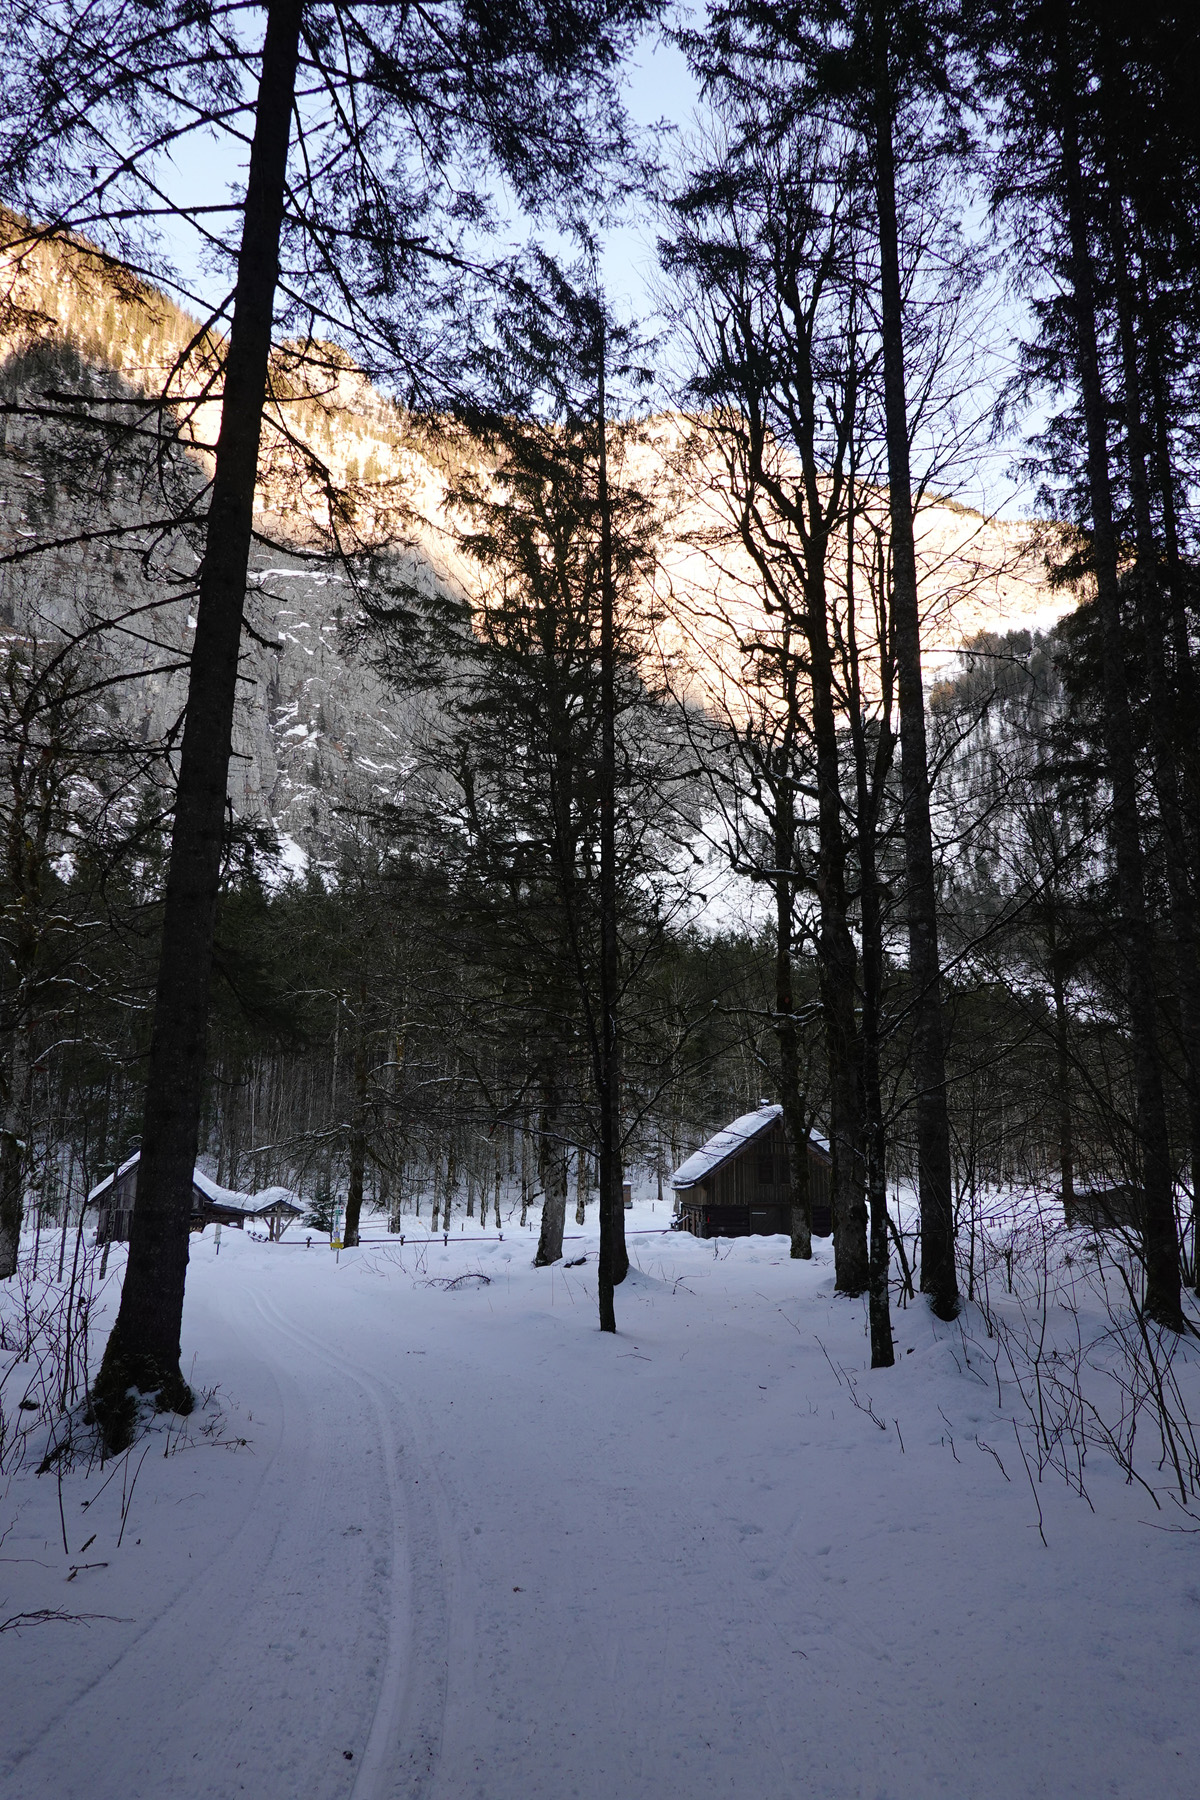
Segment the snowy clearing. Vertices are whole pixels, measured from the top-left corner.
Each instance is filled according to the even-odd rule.
[[[121,1464],[71,1471],[57,1479],[19,1471],[0,1509],[0,1620],[51,1610],[74,1615],[0,1634],[6,1717],[0,1776],[10,1800],[230,1800],[716,1800],[953,1800],[1194,1795],[1200,1735],[1200,1538],[1102,1458],[1088,1460],[1085,1502],[1054,1474],[1030,1481],[1013,1428],[966,1332],[934,1323],[922,1302],[897,1311],[898,1367],[870,1374],[862,1304],[834,1298],[828,1247],[808,1267],[790,1262],[784,1238],[705,1242],[647,1230],[664,1222],[646,1203],[629,1216],[636,1269],[618,1293],[618,1337],[597,1332],[592,1230],[566,1244],[583,1267],[532,1270],[533,1233],[343,1253],[226,1234],[193,1241],[184,1341],[196,1388],[217,1393],[187,1424],[162,1418]]]

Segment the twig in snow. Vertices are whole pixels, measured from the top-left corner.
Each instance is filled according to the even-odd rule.
[[[1014,1418],[1013,1423],[1014,1433],[1029,1481],[1037,1512],[1039,1535],[1044,1547],[1049,1548],[1044,1533],[1042,1511],[1033,1478],[1025,1451],[1020,1439],[1017,1423]]]
[[[18,1614],[0,1622],[0,1633],[20,1630],[32,1625],[53,1622],[88,1623],[95,1620],[107,1620],[111,1622],[132,1622],[114,1615],[92,1614],[72,1614],[63,1609],[55,1608]]]
[[[123,1495],[121,1528],[116,1547],[120,1548],[127,1522],[137,1479],[151,1446],[148,1444],[142,1455],[129,1486],[127,1497]]]
[[[992,1456],[1006,1481],[1010,1481],[1003,1463],[995,1449],[976,1435],[975,1442],[980,1450]]]
[[[110,1564],[106,1561],[101,1561],[96,1563],[73,1565],[67,1578],[68,1582],[74,1580],[79,1573],[98,1568],[107,1568]]]
[[[854,1406],[861,1412],[865,1413],[880,1430],[886,1432],[888,1424],[874,1413],[873,1405],[869,1398],[865,1404],[857,1393],[855,1379],[844,1369],[834,1365],[823,1343],[817,1336],[816,1340],[840,1385],[845,1385]]]
[[[57,1461],[55,1467],[56,1473],[57,1495],[64,1554],[69,1557],[70,1553],[66,1534],[62,1487],[63,1475],[63,1461],[61,1457]]]
[[[957,1456],[952,1430],[949,1419],[942,1408],[939,1403],[938,1410],[947,1426],[947,1434],[953,1458],[957,1463],[961,1461]]]

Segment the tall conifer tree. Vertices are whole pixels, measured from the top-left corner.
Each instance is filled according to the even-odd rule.
[[[452,395],[454,324],[464,282],[482,265],[462,227],[486,228],[489,181],[502,173],[531,208],[601,203],[600,164],[625,142],[612,76],[619,46],[654,13],[653,0],[530,0],[496,14],[467,0],[437,0],[430,8],[268,0],[264,37],[247,44],[244,8],[168,6],[148,31],[145,8],[117,0],[96,6],[61,0],[31,20],[26,7],[11,7],[10,40],[21,47],[5,71],[0,197],[26,220],[13,246],[84,232],[112,254],[141,254],[143,274],[157,271],[149,245],[162,204],[162,150],[193,133],[237,131],[245,118],[244,69],[254,70],[249,178],[230,242],[207,224],[205,208],[187,212],[234,274],[222,371],[222,410],[204,538],[146,1101],[139,1195],[123,1298],[98,1381],[98,1400],[113,1442],[127,1430],[130,1391],[157,1392],[161,1404],[186,1409],[191,1400],[178,1362],[194,1160],[197,1148],[214,917],[220,877],[231,729],[260,444],[274,330],[281,311],[317,333],[347,337],[371,367],[415,398]]]

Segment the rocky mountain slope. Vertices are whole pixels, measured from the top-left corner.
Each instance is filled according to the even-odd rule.
[[[87,656],[129,677],[111,690],[128,728],[145,742],[170,738],[183,704],[205,488],[218,421],[211,385],[217,346],[166,298],[102,265],[87,250],[40,249],[0,266],[0,529],[4,551],[21,559],[0,567],[0,629],[23,639],[52,640],[84,631]],[[391,689],[351,641],[359,604],[352,569],[363,565],[428,592],[475,598],[476,578],[458,548],[446,498],[457,452],[378,393],[334,350],[313,361],[283,345],[278,354],[263,450],[231,802],[241,816],[270,821],[304,850],[321,846],[337,798],[401,789],[415,756],[421,705]],[[691,421],[670,416],[649,421],[628,453],[628,473],[652,494],[661,530],[655,585],[663,614],[661,645],[703,692],[714,666],[729,672],[741,641],[764,622],[746,557],[730,539],[727,487]],[[1026,528],[990,520],[946,500],[926,507],[919,524],[928,652],[935,665],[974,631],[1048,622],[1066,603],[1048,590]],[[332,540],[352,554],[348,563],[329,555]]]

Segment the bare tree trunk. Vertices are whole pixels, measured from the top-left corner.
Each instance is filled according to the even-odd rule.
[[[921,1285],[938,1317],[953,1319],[958,1309],[937,910],[921,658],[919,602],[913,526],[905,370],[903,298],[901,284],[893,135],[893,96],[888,54],[889,9],[877,0],[874,9],[875,67],[875,173],[881,264],[881,309],[893,588],[892,611],[899,698],[909,950],[921,1224]]]
[[[25,1181],[29,1155],[27,1142],[31,1106],[33,1069],[28,1051],[26,1026],[22,1023],[12,1032],[3,1085],[3,1123],[0,1129],[0,1279],[9,1278],[16,1273],[24,1209]]]
[[[1110,203],[1116,293],[1126,420],[1126,437],[1135,525],[1136,557],[1135,581],[1149,685],[1151,756],[1161,824],[1162,850],[1168,890],[1180,1036],[1184,1055],[1187,1128],[1193,1206],[1196,1198],[1196,1174],[1200,1167],[1200,936],[1188,863],[1186,830],[1176,757],[1176,697],[1172,691],[1166,656],[1167,620],[1163,605],[1161,565],[1152,521],[1149,478],[1149,436],[1143,409],[1129,254],[1119,196],[1114,190]]]
[[[97,1408],[105,1434],[114,1449],[126,1440],[132,1414],[128,1391],[157,1392],[160,1405],[187,1412],[193,1400],[180,1368],[180,1341],[191,1207],[191,1178],[197,1152],[215,913],[220,881],[229,757],[263,408],[268,370],[303,0],[269,0],[218,440],[198,601],[167,884],[135,1213],[120,1306],[96,1385]]]
[[[542,1267],[555,1263],[562,1258],[568,1182],[566,1152],[561,1130],[559,1089],[555,1070],[548,1065],[543,1071],[538,1146],[538,1169],[543,1198],[538,1248],[535,1257],[535,1266]]]
[[[69,1225],[69,1205],[64,1207],[61,1228],[57,1272],[57,1280],[60,1284],[64,1280],[65,1250]],[[104,1245],[106,1253],[112,1234],[106,1229],[104,1236]],[[86,1203],[86,1192],[81,1203]],[[114,1187],[115,1185],[115,1165],[114,1167]]]
[[[859,843],[863,985],[863,1012],[861,1030],[863,1066],[863,1099],[867,1195],[869,1219],[869,1316],[872,1368],[893,1366],[895,1358],[890,1312],[889,1267],[889,1220],[887,1201],[886,1138],[880,1065],[880,1053],[884,952],[874,814],[863,769],[859,782]]]
[[[846,621],[844,673],[848,695],[857,812],[855,830],[859,869],[862,1005],[860,1032],[863,1122],[869,1228],[869,1321],[872,1367],[891,1367],[895,1361],[890,1312],[890,1240],[894,1230],[887,1206],[887,1143],[881,1074],[885,955],[882,892],[878,853],[878,815],[894,762],[895,742],[893,728],[894,669],[887,648],[884,571],[879,567],[876,614],[879,655],[879,726],[873,745],[866,729],[857,619],[855,477],[852,473],[846,531]]]
[[[1105,745],[1112,788],[1111,830],[1117,873],[1118,924],[1127,967],[1131,1041],[1145,1202],[1144,1248],[1147,1315],[1174,1330],[1183,1330],[1179,1251],[1174,1212],[1168,1130],[1156,1033],[1155,996],[1138,811],[1136,762],[1121,630],[1117,551],[1108,456],[1105,399],[1100,372],[1092,268],[1068,46],[1060,43],[1058,73],[1063,172],[1070,246],[1070,274],[1075,322],[1077,371],[1084,411],[1095,576],[1102,643]]]
[[[11,1023],[2,1071],[2,1114],[0,1118],[0,1279],[8,1279],[17,1271],[24,1214],[26,1177],[30,1164],[34,1061],[34,1019],[39,952],[37,920],[40,892],[47,856],[45,815],[32,805],[25,771],[11,770],[13,804],[8,823],[5,872],[15,915],[10,951],[15,981],[11,1002]]]
[[[813,732],[816,746],[819,844],[820,974],[830,1076],[830,1135],[833,1160],[832,1198],[835,1280],[838,1291],[855,1296],[867,1290],[869,1282],[860,1049],[856,1020],[857,956],[846,910],[846,850],[824,568],[826,545],[820,541],[814,544],[806,576],[807,628],[811,665]]]
[[[1052,996],[1054,1008],[1054,1037],[1057,1092],[1055,1098],[1060,1179],[1060,1197],[1066,1214],[1073,1207],[1075,1192],[1075,1165],[1073,1120],[1070,1084],[1071,1070],[1063,959],[1058,937],[1056,918],[1052,909],[1048,922],[1048,947],[1050,958]]]
[[[521,1141],[520,1193],[521,1199],[519,1223],[522,1229],[526,1226],[530,1189],[529,1166],[529,1133],[523,1130]]]
[[[793,892],[792,861],[796,846],[791,806],[783,799],[776,799],[775,889],[776,907],[775,1007],[780,1067],[780,1091],[783,1130],[789,1170],[791,1258],[806,1260],[812,1258],[812,1219],[808,1147],[809,1131],[800,1073],[799,1033],[795,1010],[792,947],[793,919]],[[789,779],[785,769],[781,780]]]
[[[458,1167],[455,1143],[452,1138],[448,1152],[442,1214],[442,1232],[448,1231],[454,1195],[457,1191]]]
[[[349,1179],[343,1237],[344,1247],[358,1246],[360,1240],[360,1219],[364,1194],[367,1136],[368,1069],[364,1017],[366,994],[364,983],[359,992],[360,1008],[353,1060],[353,1106],[349,1137]]]
[[[600,1053],[597,1085],[599,1109],[599,1196],[600,1242],[598,1262],[598,1294],[601,1331],[616,1332],[614,1290],[625,1278],[629,1266],[625,1238],[621,1130],[621,1050],[617,1012],[619,986],[616,859],[616,734],[615,637],[610,500],[608,491],[605,377],[605,326],[600,318],[597,414],[599,452],[598,493],[601,535],[601,647],[600,862]]]
[[[1182,805],[1193,887],[1196,880],[1196,847],[1200,842],[1200,756],[1194,726],[1198,705],[1185,592],[1185,574],[1180,552],[1166,385],[1163,371],[1160,332],[1152,300],[1147,296],[1142,307],[1146,323],[1147,364],[1154,419],[1153,431],[1161,507],[1172,644],[1175,668],[1174,753],[1178,759],[1183,798]],[[1189,1112],[1192,1268],[1191,1277],[1196,1293],[1200,1296],[1200,1136],[1190,1114],[1200,1101],[1200,1064],[1193,1062],[1189,1069]]]
[[[864,1047],[865,1080],[864,1084],[867,1169],[867,1195],[869,1218],[869,1321],[872,1367],[891,1367],[895,1360],[890,1311],[890,1222],[887,1207],[886,1174],[886,1141],[879,1074],[878,1033],[873,1027],[867,1035]]]

